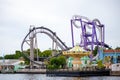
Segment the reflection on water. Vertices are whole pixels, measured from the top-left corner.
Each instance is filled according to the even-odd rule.
[[[120,80],[120,75],[119,77],[113,76],[108,76],[110,77],[105,76],[95,77],[48,77],[44,74],[0,74],[0,80]]]

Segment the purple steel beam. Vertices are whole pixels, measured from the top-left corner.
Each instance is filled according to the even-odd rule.
[[[100,21],[98,20],[90,21],[86,21],[82,20],[82,18],[78,19],[75,19],[71,20],[71,29],[72,41],[72,45],[74,48],[74,35],[73,26],[76,26],[78,29],[79,25],[78,28],[74,23],[73,25],[73,20],[76,21],[80,21],[82,33],[82,37],[80,42],[80,46],[85,48],[86,50],[87,48],[87,46],[91,45],[91,51],[93,51],[94,45],[98,45],[97,46],[99,45],[104,46],[105,45],[104,42],[104,36],[105,30],[104,29],[104,25],[101,25]],[[97,27],[102,28],[99,30],[102,30],[100,35],[102,35],[101,38],[102,38],[99,42],[97,35],[96,29]],[[92,32],[91,34],[86,34],[86,29],[87,25],[91,25],[92,27],[91,26]],[[91,38],[91,41],[88,39]]]

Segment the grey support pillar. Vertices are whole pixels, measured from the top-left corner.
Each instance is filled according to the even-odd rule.
[[[29,37],[30,41],[30,58],[32,61],[31,60],[30,63],[30,68],[33,68],[33,62],[31,62],[34,61],[34,30],[31,32],[31,33]],[[33,28],[35,28],[30,26],[30,30],[34,29]]]

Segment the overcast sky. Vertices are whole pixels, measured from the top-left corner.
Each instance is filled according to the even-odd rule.
[[[0,55],[7,54],[12,54],[16,51],[14,50],[20,50],[22,40],[28,32],[30,25],[40,26],[44,26],[51,29],[52,30],[57,33],[57,34],[61,39],[63,41],[67,44],[65,45],[71,46],[71,41],[70,24],[70,20],[72,17],[72,16],[77,14],[78,15],[85,16],[92,20],[95,18],[98,18],[105,26],[105,42],[114,48],[115,47],[120,46],[120,34],[119,36],[120,30],[120,0],[0,0]],[[48,36],[41,34],[37,37],[39,37],[39,46],[41,50],[48,49],[51,47],[51,40]],[[45,46],[42,45],[44,44]]]

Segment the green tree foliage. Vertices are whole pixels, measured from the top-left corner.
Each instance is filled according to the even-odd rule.
[[[54,57],[55,58],[51,58],[50,61],[50,65],[54,65],[53,66],[55,69],[59,68],[60,64],[60,62],[58,58]]]
[[[16,52],[15,50],[15,54],[8,54],[3,57],[6,59],[19,59],[22,55],[22,53],[21,52],[17,50]]]
[[[66,64],[66,58],[63,56],[58,56],[60,57],[55,57],[51,58],[49,64],[47,66],[48,69],[55,69],[64,68],[64,67]]]
[[[15,55],[13,54],[7,54],[9,55],[5,55],[4,58],[7,59],[14,59],[15,57]]]
[[[0,59],[2,59],[4,58],[0,56]]]
[[[117,47],[114,49],[119,50],[120,50],[120,47]]]
[[[23,56],[21,52],[17,50],[16,52],[15,50],[15,54],[8,54],[3,57],[6,59],[18,59]]]
[[[65,56],[59,56],[58,59],[60,63],[61,68],[64,68],[66,64],[66,60]]]
[[[20,57],[24,57],[25,59],[25,55],[28,56],[30,56],[30,49],[27,49],[26,52],[25,50],[23,54],[21,51],[17,50],[16,49],[15,54],[8,54],[4,56],[6,60],[7,59],[19,59]],[[34,49],[34,57],[37,57],[37,53],[39,57],[48,57],[52,55],[52,50],[46,50],[42,52],[41,53],[40,49]],[[2,57],[1,56],[1,58],[2,58]]]
[[[22,53],[25,55],[28,56],[30,55],[30,49],[28,49]]]
[[[25,50],[23,54],[21,51],[17,50],[16,49],[15,54],[8,54],[3,57],[6,59],[20,59],[18,58],[23,57],[25,60],[25,64],[29,64],[30,62],[28,58],[25,56],[30,56],[30,49],[27,49],[26,52]],[[46,50],[42,52],[41,53],[40,49],[34,49],[34,56],[36,59],[37,55],[37,53],[39,57],[47,57],[51,56],[52,52],[51,50]],[[2,58],[2,57],[1,56],[1,58]]]
[[[103,69],[104,67],[102,60],[98,60],[97,63],[99,69]]]
[[[52,50],[46,50],[42,52],[40,56],[43,57],[48,57],[52,55]]]
[[[29,59],[27,59],[21,51],[17,50],[16,49],[15,54],[8,54],[3,57],[6,59],[18,59],[22,57],[24,58],[25,62],[25,64],[29,64],[30,63]],[[25,51],[28,52],[24,54],[29,54],[29,50]]]
[[[37,54],[39,57],[42,52],[39,50],[41,49],[34,49],[34,57],[37,57]]]
[[[22,57],[22,55],[21,51],[17,51],[19,50],[15,51],[14,59],[20,59],[18,58]]]
[[[30,61],[29,60],[26,56],[30,56],[30,49],[27,49],[26,52],[25,50],[23,54],[21,51],[17,50],[16,49],[15,54],[8,54],[3,57],[6,59],[20,59],[18,58],[23,57],[25,61],[25,64],[29,65]],[[39,58],[40,57],[48,57],[52,55],[52,50],[46,50],[42,52],[41,53],[40,49],[34,49],[34,56],[36,59],[38,53]],[[2,57],[1,58],[2,60]]]
[[[38,55],[42,52],[38,49],[34,49],[34,57],[38,56],[37,55],[38,53]],[[24,51],[24,53],[26,56],[30,56],[30,49],[26,49],[28,50]]]
[[[97,45],[93,51],[93,55],[96,56],[98,50],[98,46]]]
[[[39,57],[47,57],[51,56],[52,52],[52,50],[46,50],[42,52],[41,53],[40,49],[34,49],[34,57],[37,57],[37,53]],[[30,56],[30,49],[28,49],[25,51],[24,52],[25,55]]]

